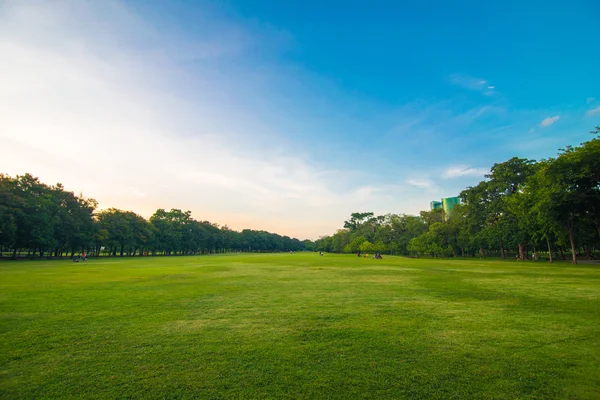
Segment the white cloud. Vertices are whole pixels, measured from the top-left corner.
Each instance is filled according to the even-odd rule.
[[[310,223],[320,216],[327,217],[330,232],[339,223],[326,212],[344,201],[346,192],[329,185],[333,178],[319,176],[320,166],[306,160],[301,147],[293,146],[275,129],[259,120],[247,105],[268,92],[268,82],[250,82],[243,74],[226,74],[216,62],[235,57],[245,44],[234,35],[219,31],[206,36],[219,39],[205,43],[189,43],[165,37],[117,2],[48,2],[32,6],[25,3],[12,3],[0,9],[0,88],[0,139],[3,144],[0,171],[12,174],[32,173],[48,183],[62,182],[66,188],[97,199],[102,207],[115,207],[133,210],[147,217],[160,207],[190,209],[198,219],[206,219],[237,228],[257,228],[303,237],[314,237],[323,232],[323,225]],[[177,60],[181,53],[187,58],[204,60],[193,73],[187,67],[188,60]]]
[[[549,126],[553,124],[560,119],[560,116],[555,116],[546,118],[540,122],[539,126],[541,127],[545,127]]]
[[[442,176],[446,178],[455,178],[465,176],[482,176],[488,173],[489,170],[482,168],[474,168],[469,166],[461,165],[449,166],[444,172],[443,170]]]
[[[449,79],[452,84],[456,85],[468,90],[478,91],[482,91],[484,94],[489,95],[493,94],[493,90],[495,89],[495,85],[490,85],[488,81],[484,79],[474,77],[464,74],[457,73],[451,75]]]
[[[600,115],[600,106],[597,107],[586,112],[586,116],[591,117],[591,116]]]
[[[407,184],[417,187],[422,188],[430,189],[434,187],[434,183],[429,179],[425,178],[411,178],[406,181]]]
[[[48,183],[62,182],[67,189],[98,200],[102,208],[113,207],[132,210],[148,218],[158,208],[179,208],[192,211],[195,218],[228,225],[234,229],[255,228],[300,237],[314,238],[334,231],[351,212],[367,208],[376,212],[416,212],[427,207],[429,196],[413,189],[376,182],[353,171],[340,172],[315,162],[279,121],[284,108],[272,94],[277,83],[272,81],[271,65],[260,65],[259,74],[252,68],[245,70],[236,60],[255,50],[252,34],[218,21],[209,22],[204,43],[184,37],[165,37],[162,32],[181,32],[176,29],[156,29],[117,1],[97,2],[9,3],[0,8],[0,140],[2,144],[0,171],[14,175],[29,172]],[[399,204],[398,198],[411,198]]]

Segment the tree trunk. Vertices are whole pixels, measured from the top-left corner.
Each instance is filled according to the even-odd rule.
[[[500,238],[500,247],[501,259],[504,259],[505,258],[505,254],[502,240]]]
[[[559,250],[561,254],[561,258],[562,260],[566,260],[566,257],[564,253],[564,250],[561,245],[559,248]]]
[[[592,248],[588,245],[585,246],[585,251],[588,256],[589,261],[590,260],[594,260],[593,252]]]
[[[547,247],[548,245],[549,261],[551,263],[553,263],[552,249],[551,248],[550,242],[547,236],[546,235]]]
[[[480,252],[481,258],[485,258],[484,251],[482,247],[480,247]]]
[[[15,259],[16,259],[17,255],[17,252],[18,248],[17,250],[16,245],[14,249],[13,248],[13,253],[12,258]]]
[[[577,264],[577,259],[575,245],[573,234],[573,228],[569,229],[569,237],[571,245],[572,257],[572,264]]]
[[[125,245],[121,244],[120,251],[120,257],[123,257],[124,251],[124,246]]]
[[[518,246],[519,253],[519,257],[522,261],[526,259],[525,250],[525,246],[523,243],[519,243]]]

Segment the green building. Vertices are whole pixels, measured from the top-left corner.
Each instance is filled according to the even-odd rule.
[[[431,201],[430,206],[432,211],[435,210],[439,209],[443,209],[443,203],[438,201]]]
[[[458,197],[451,197],[447,198],[442,198],[442,202],[434,201],[430,202],[431,211],[441,209],[445,211],[445,218],[449,217],[452,209],[455,205],[460,204],[460,198]]]
[[[451,197],[442,199],[443,207],[448,217],[450,214],[452,209],[455,205],[460,204],[460,198],[458,197]]]

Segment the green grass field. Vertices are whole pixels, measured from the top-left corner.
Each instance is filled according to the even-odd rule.
[[[0,264],[0,392],[1,398],[289,398],[293,399],[338,398],[398,399],[535,398],[600,399],[600,266],[467,260],[419,260],[391,257],[378,260],[328,254],[280,254],[90,260],[87,264],[60,261],[4,262]]]

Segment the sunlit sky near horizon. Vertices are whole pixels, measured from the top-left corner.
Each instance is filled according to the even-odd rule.
[[[600,122],[600,2],[596,1],[298,1],[68,1],[0,1],[0,172],[12,175],[30,173],[49,184],[60,182],[69,190],[97,199],[101,208],[117,207],[149,217],[157,208],[192,210],[193,217],[238,229],[261,229],[304,239],[333,233],[353,211],[414,214],[429,207],[429,201],[456,195],[465,187],[477,184],[493,164],[515,156],[539,159],[555,156],[559,148],[589,140],[589,131]]]

